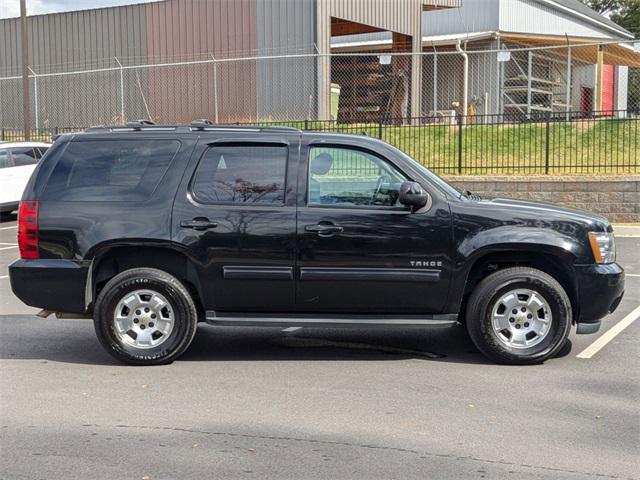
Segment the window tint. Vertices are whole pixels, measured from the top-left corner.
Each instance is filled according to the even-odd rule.
[[[399,202],[399,191],[401,185],[407,178],[387,162],[375,155],[363,151],[346,148],[332,147],[312,147],[310,154],[308,185],[308,205],[319,205],[389,207],[402,206]]]
[[[229,202],[238,203],[283,204],[284,200],[287,153],[287,147],[279,145],[228,145],[226,146],[214,146],[208,149],[199,164],[192,188],[194,196],[200,201],[207,203]]]
[[[0,150],[0,168],[7,168],[11,166],[10,163],[9,154],[8,156],[8,152],[5,148],[5,150]]]
[[[179,148],[180,142],[172,140],[129,140],[125,141],[102,140],[70,142],[54,168],[42,197],[48,200],[83,201],[142,201],[148,199],[159,183]]]
[[[37,163],[37,159],[34,151],[32,147],[23,147],[11,149],[11,153],[14,166],[20,166],[33,165]]]

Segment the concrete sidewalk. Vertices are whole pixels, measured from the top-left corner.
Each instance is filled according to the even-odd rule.
[[[613,226],[615,235],[618,237],[640,237],[640,224],[634,224],[622,223],[618,224],[614,223]]]

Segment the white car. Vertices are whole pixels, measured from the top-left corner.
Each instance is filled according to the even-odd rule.
[[[40,159],[51,145],[51,144],[39,142],[0,142],[0,213],[6,213],[16,210],[21,199],[23,192],[30,177]]]

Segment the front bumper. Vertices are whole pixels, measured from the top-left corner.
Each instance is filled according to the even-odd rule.
[[[577,333],[594,333],[598,331],[600,326],[600,320],[617,308],[624,294],[625,273],[622,267],[616,263],[603,265],[597,264],[575,266],[576,277],[578,290],[578,306]]]
[[[91,262],[85,261],[54,259],[44,259],[32,260],[18,259],[9,266],[9,274],[12,291],[24,303],[33,307],[59,312],[84,313],[86,309],[85,298],[85,290]]]

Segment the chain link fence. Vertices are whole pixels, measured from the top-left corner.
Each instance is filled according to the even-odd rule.
[[[467,50],[451,45],[439,46],[417,55],[387,52],[363,53],[304,54],[283,56],[224,58],[205,57],[194,60],[142,65],[115,58],[102,68],[59,71],[51,66],[30,66],[31,120],[33,129],[121,123],[143,117],[158,123],[183,123],[198,118],[207,118],[217,123],[299,120],[332,120],[339,123],[386,122],[390,119],[431,118],[433,122],[452,122],[456,114],[463,114],[470,123],[489,115],[500,115],[509,120],[528,120],[552,116],[581,117],[618,112],[635,116],[640,113],[640,69],[625,65],[638,65],[640,56],[631,43],[603,45],[605,64],[601,73],[596,66],[598,46],[593,44],[534,48],[511,42],[494,41],[467,45]],[[0,77],[0,128],[22,128],[22,83],[16,71]],[[322,65],[329,63],[329,83],[322,79]],[[414,67],[421,64],[418,78]],[[410,85],[417,77],[418,87]],[[596,79],[603,78],[599,89]]]
[[[159,124],[190,123],[193,119],[206,118],[216,123],[277,124],[308,130],[338,131],[372,136],[390,142],[437,172],[454,174],[565,173],[639,173],[640,165],[639,145],[640,99],[640,55],[632,44],[532,47],[502,40],[470,45],[466,49],[453,45],[438,46],[420,54],[336,52],[330,55],[305,54],[230,58],[207,57],[148,65],[130,64],[122,58],[89,70],[57,71],[53,66],[30,68],[32,139],[50,140],[55,134],[84,129],[90,125],[121,124],[134,119],[149,119]],[[13,72],[0,77],[0,141],[22,139],[22,78]],[[603,67],[598,69],[598,55],[602,55]]]

